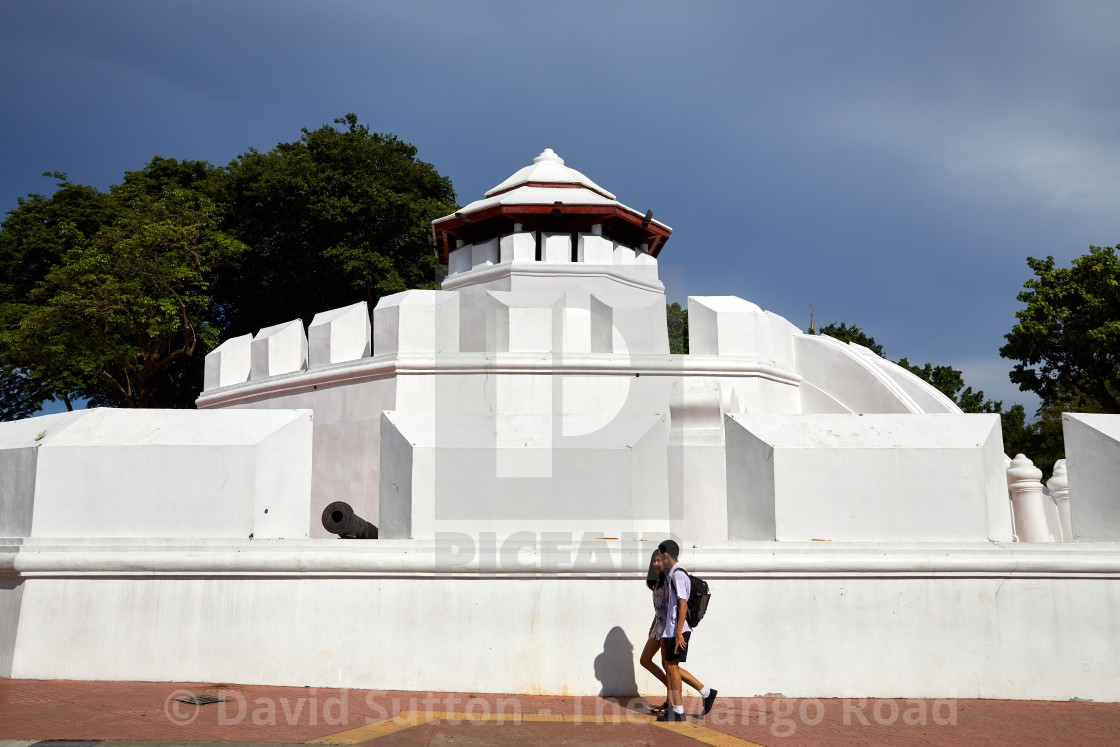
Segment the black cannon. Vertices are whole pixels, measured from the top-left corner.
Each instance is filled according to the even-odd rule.
[[[338,500],[328,505],[324,510],[321,518],[323,526],[327,531],[337,535],[341,538],[368,539],[378,539],[378,527],[358,516],[349,504]]]

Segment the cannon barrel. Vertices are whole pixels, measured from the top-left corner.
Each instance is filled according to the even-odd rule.
[[[342,538],[369,539],[378,539],[378,530],[376,526],[357,515],[349,504],[342,501],[337,501],[327,505],[322,514],[322,524],[327,531],[338,535]]]

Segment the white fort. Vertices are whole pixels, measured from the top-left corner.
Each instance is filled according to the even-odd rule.
[[[714,597],[689,658],[722,695],[945,697],[1120,700],[1120,494],[1120,416],[1066,415],[1067,456],[1046,489],[1028,458],[1004,456],[998,415],[965,414],[930,385],[866,349],[800,331],[787,320],[738,297],[689,297],[688,355],[671,355],[658,261],[672,230],[649,213],[634,210],[548,150],[476,201],[432,224],[437,256],[449,268],[441,290],[413,290],[382,298],[371,313],[364,302],[229,339],[208,356],[198,411],[82,411],[0,425],[0,677],[206,681],[465,692],[617,694],[658,689],[634,661],[652,618],[644,568],[658,540],[677,537],[685,566],[710,581]],[[323,509],[341,500],[379,528],[379,539],[339,539],[322,528]]]

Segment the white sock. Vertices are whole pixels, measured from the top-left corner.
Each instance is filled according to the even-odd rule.
[[[673,706],[672,707],[674,712],[678,714],[683,714],[684,710],[683,705],[675,705]]]
[[[705,686],[699,691],[702,698],[707,698],[710,694],[710,687]]]

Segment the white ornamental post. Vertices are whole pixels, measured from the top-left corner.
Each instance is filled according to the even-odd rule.
[[[1046,485],[1057,506],[1061,528],[1061,541],[1066,542],[1074,541],[1070,515],[1068,478],[1065,459],[1060,459],[1055,462],[1052,476]]]
[[[1043,488],[1041,481],[1042,473],[1024,454],[1018,454],[1012,461],[1007,471],[1008,486],[1014,511],[1015,530],[1020,542],[1049,542],[1050,536],[1046,519]]]

